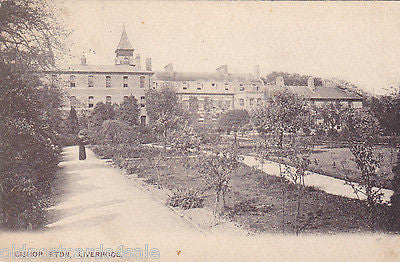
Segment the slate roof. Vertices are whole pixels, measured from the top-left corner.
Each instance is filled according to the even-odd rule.
[[[131,44],[126,32],[125,28],[124,26],[123,31],[121,37],[121,38],[117,47],[117,50],[128,50],[132,51],[134,50],[132,44]]]
[[[54,71],[61,72],[91,72],[104,73],[111,72],[109,73],[128,72],[126,73],[143,72],[152,73],[152,71],[138,70],[134,67],[129,65],[86,65],[76,64],[74,65],[62,66],[57,70]]]
[[[315,86],[315,91],[311,90],[308,86],[282,86],[284,87],[273,85],[268,85],[267,91],[269,89],[271,95],[280,91],[286,90],[288,91],[304,97],[308,99],[330,99],[353,100],[362,100],[365,98],[353,91],[343,88],[336,86]]]
[[[154,76],[157,80],[166,81],[259,81],[259,79],[250,74],[236,74],[229,73],[226,75],[222,75],[218,73],[196,72],[174,72],[170,73],[165,71],[155,72]]]

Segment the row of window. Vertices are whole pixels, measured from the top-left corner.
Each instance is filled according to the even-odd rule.
[[[202,90],[204,85],[203,83],[198,82],[196,86],[197,91],[198,90]],[[182,83],[182,88],[183,90],[187,90],[189,87],[189,83],[185,82]],[[245,91],[245,85],[242,83],[240,83],[239,86],[239,90],[241,91]],[[255,84],[252,84],[253,88],[253,91],[259,91],[259,86]],[[226,91],[229,90],[230,87],[228,83],[225,83],[224,86]],[[211,83],[212,88],[213,87],[217,87],[219,85],[215,83]]]
[[[216,109],[218,108],[223,110],[227,110],[231,109],[232,101],[233,100],[213,100],[209,99],[199,100],[196,98],[192,99],[182,101],[183,105],[184,108],[190,110],[194,110],[196,111],[200,109],[203,110],[212,109]]]
[[[94,106],[94,96],[88,96],[88,108],[93,108]],[[71,96],[70,99],[70,104],[74,106],[78,103],[78,102],[75,96]],[[140,99],[140,105],[141,107],[145,107],[145,96],[141,96]],[[111,103],[112,101],[112,97],[110,96],[106,96],[106,103]],[[124,96],[124,100],[128,99],[128,96]]]
[[[246,106],[245,105],[245,101],[242,97],[240,100],[239,98],[239,105],[242,107]],[[249,101],[250,107],[254,107],[255,98],[250,98]],[[262,105],[262,100],[261,98],[257,98],[256,101],[256,103],[257,107]]]
[[[76,87],[76,79],[75,75],[70,75],[70,79],[69,84],[70,82],[70,87],[72,88]],[[112,84],[111,83],[111,76],[105,76],[105,84],[106,88],[111,88]],[[129,87],[128,82],[128,76],[123,76],[122,80],[122,87],[126,88]],[[94,87],[94,77],[93,75],[89,75],[88,78],[88,87]],[[140,88],[144,88],[145,86],[145,76],[140,76],[139,80],[140,84]]]

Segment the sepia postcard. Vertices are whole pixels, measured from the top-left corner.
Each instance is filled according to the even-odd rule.
[[[41,0],[0,0],[0,261],[307,261],[400,261],[400,57],[400,5],[395,2],[296,2],[219,1]]]

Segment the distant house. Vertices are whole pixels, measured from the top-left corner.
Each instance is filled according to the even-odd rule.
[[[316,79],[312,77],[308,77],[305,85],[301,83],[298,85],[286,85],[285,81],[284,76],[276,76],[275,83],[271,83],[270,79],[264,78],[263,80],[267,90],[268,96],[272,96],[277,93],[285,90],[299,95],[303,97],[307,100],[313,105],[320,106],[326,103],[339,103],[344,106],[347,106],[353,108],[360,108],[363,106],[363,102],[365,98],[354,90],[340,86],[331,81],[327,80]]]

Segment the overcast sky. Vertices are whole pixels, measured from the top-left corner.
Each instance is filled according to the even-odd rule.
[[[152,57],[153,70],[161,70],[169,63],[173,63],[175,71],[213,71],[220,65],[227,64],[230,72],[252,72],[254,65],[259,64],[263,75],[273,71],[285,71],[291,73],[309,74],[326,78],[333,77],[346,80],[370,92],[381,93],[382,89],[393,85],[397,86],[400,81],[400,3],[317,3],[210,2],[145,2],[123,1],[82,1],[70,0],[59,3],[65,23],[73,30],[71,52],[75,56],[73,63],[79,63],[79,58],[84,51],[90,64],[114,64],[114,51],[119,41],[124,23],[132,44],[143,58]]]

